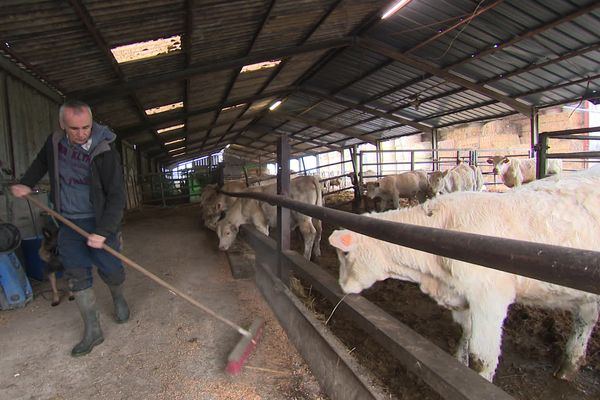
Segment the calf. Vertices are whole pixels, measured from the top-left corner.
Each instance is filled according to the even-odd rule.
[[[428,177],[430,189],[430,195],[434,196],[438,194],[444,194],[459,191],[479,191],[483,190],[484,179],[481,170],[478,166],[472,166],[462,163],[444,172],[436,171],[429,173]]]
[[[217,221],[221,218],[222,213],[226,212],[228,208],[232,205],[236,198],[221,193],[220,190],[231,192],[240,192],[247,188],[245,182],[237,180],[238,181],[228,181],[219,189],[216,184],[214,185],[207,185],[201,196],[202,212],[202,216],[206,227],[212,230],[216,230]],[[202,197],[206,192],[206,197]]]
[[[219,238],[219,250],[227,251],[237,236],[241,224],[251,223],[262,233],[268,236],[270,227],[276,226],[277,218],[276,207],[260,201],[248,198],[237,198],[233,204],[218,223],[216,231]],[[291,210],[292,229],[299,228],[304,241],[304,257],[310,260],[312,255],[320,256],[320,244],[322,228],[321,221]],[[291,180],[290,191],[290,198],[299,201],[314,205],[322,206],[322,193],[319,178],[314,176],[301,176]],[[276,184],[258,187],[253,187],[246,190],[257,191],[269,194],[277,194]]]
[[[345,293],[358,293],[381,280],[392,278],[418,283],[422,291],[432,297],[438,304],[451,310],[455,321],[462,325],[463,333],[456,356],[464,363],[468,363],[469,354],[474,362],[473,368],[491,382],[494,376],[501,350],[502,327],[510,305],[515,302],[543,307],[568,310],[573,314],[573,331],[567,343],[564,359],[556,375],[563,379],[572,379],[584,361],[588,340],[597,321],[600,307],[600,296],[573,289],[432,254],[381,241],[347,230],[337,230],[328,239],[336,249],[340,263],[339,283]],[[418,207],[366,215],[371,218],[464,232],[592,250],[600,252],[600,210],[596,204],[600,194],[600,166],[573,174],[560,180],[558,176],[541,180],[506,193],[458,192],[436,198]]]
[[[374,182],[366,182],[366,196],[372,199],[377,197],[381,198],[381,203],[386,204],[390,198],[393,202],[393,208],[399,208],[399,198],[416,198],[421,203],[426,200],[426,196],[429,191],[429,185],[426,171],[410,171],[397,175],[393,175],[385,176]]]
[[[510,188],[524,184],[536,180],[536,159],[531,158],[525,159],[514,158],[506,156],[493,156],[488,159],[486,163],[493,165],[493,170],[494,176],[499,175],[506,186]],[[555,175],[562,172],[562,160],[552,159],[548,159],[546,165],[546,173],[549,175]]]

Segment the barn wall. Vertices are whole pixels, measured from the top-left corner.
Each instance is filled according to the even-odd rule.
[[[438,148],[502,149],[517,148],[526,149],[530,148],[530,120],[522,115],[515,115],[499,120],[465,124],[439,130]],[[558,106],[539,111],[539,132],[544,132],[587,127],[587,119],[584,112],[575,111]],[[587,150],[587,141],[575,140],[551,140],[549,152],[574,152]],[[581,163],[565,163],[565,169],[582,169]]]
[[[35,82],[32,86],[31,77],[22,76],[23,71],[6,69],[0,65],[0,160],[5,168],[10,169],[10,175],[3,171],[2,176],[2,196],[0,202],[0,218],[4,221],[12,222],[19,228],[24,238],[34,236],[34,232],[39,232],[39,211],[33,210],[33,220],[27,202],[15,199],[6,195],[8,185],[14,178],[19,179],[36,156],[43,144],[46,138],[53,130],[58,128],[58,95],[52,98],[43,91],[37,90]],[[44,190],[48,188],[48,180],[45,176],[39,186]],[[47,202],[47,193],[35,195],[42,201]]]
[[[123,140],[122,145],[122,162],[123,166],[126,191],[126,197],[127,203],[126,208],[129,209],[137,208],[140,204],[141,200],[141,188],[139,184],[139,177],[137,153],[133,146]]]

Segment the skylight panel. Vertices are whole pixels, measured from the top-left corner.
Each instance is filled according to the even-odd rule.
[[[262,62],[257,63],[244,66],[241,70],[240,73],[251,72],[260,70],[265,69],[272,68],[280,64],[281,60],[280,59],[278,60],[274,60]]]
[[[182,139],[178,139],[164,143],[165,146],[185,141],[185,138],[180,138]]]
[[[111,49],[111,51],[118,63],[131,62],[158,56],[158,55],[167,54],[181,50],[181,37],[178,35],[175,36],[142,42],[135,43],[116,47]]]
[[[167,151],[170,153],[173,152],[180,152],[181,150],[185,150],[185,146],[180,147],[176,148],[175,148]]]
[[[161,106],[148,109],[144,110],[147,115],[151,115],[165,112],[180,108],[183,108],[183,102],[176,102],[178,103],[174,103]]]
[[[179,129],[184,127],[186,125],[184,124],[177,124],[179,125],[175,125],[168,127],[159,129],[156,131],[160,134],[171,131]]]

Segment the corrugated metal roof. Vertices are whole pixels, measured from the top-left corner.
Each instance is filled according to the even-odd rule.
[[[63,2],[40,0],[4,0],[0,5],[0,51],[67,96],[78,96],[90,102],[97,118],[110,125],[120,137],[139,145],[147,155],[171,163],[164,142],[184,137],[188,152],[181,160],[216,151],[235,141],[237,151],[264,155],[275,150],[274,143],[280,133],[290,134],[294,155],[334,149],[371,140],[409,135],[434,128],[528,112],[530,108],[595,98],[600,87],[600,3],[592,0],[413,0],[388,20],[379,19],[392,0],[242,0],[225,2],[189,0],[126,0],[122,1],[70,0]],[[182,36],[182,50],[147,60],[117,64],[109,49],[125,44],[174,36]],[[279,66],[248,73],[239,73],[244,64],[280,59]],[[144,109],[181,101],[186,105],[181,109],[146,117]],[[181,123],[186,127],[167,134],[157,134],[156,129]],[[277,99],[285,100],[277,110],[269,113],[268,106]]]

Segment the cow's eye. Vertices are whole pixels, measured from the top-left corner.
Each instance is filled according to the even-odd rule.
[[[341,252],[343,253],[344,257],[346,257],[350,254],[348,253],[350,252],[346,251]]]

